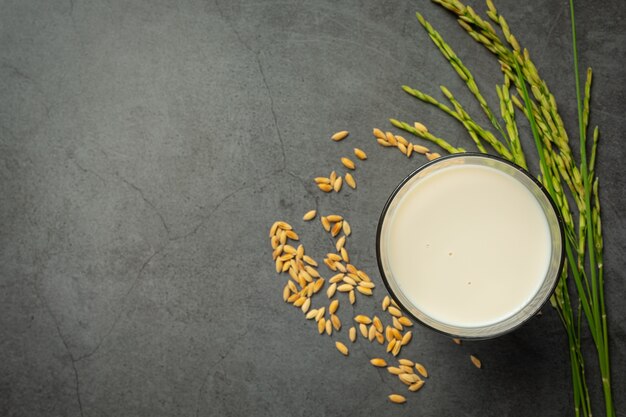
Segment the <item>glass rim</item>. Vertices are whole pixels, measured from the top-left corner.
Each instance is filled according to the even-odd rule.
[[[540,311],[553,294],[558,284],[565,260],[565,235],[563,221],[557,206],[548,192],[541,182],[526,170],[518,165],[499,156],[474,152],[466,152],[443,156],[428,162],[414,170],[404,178],[394,189],[388,198],[380,214],[376,234],[376,257],[378,268],[385,286],[389,294],[402,310],[421,325],[426,327],[446,336],[468,340],[482,340],[495,338],[511,332],[526,323]],[[554,274],[553,283],[535,308],[522,319],[505,329],[487,335],[483,334],[476,336],[465,334],[453,334],[423,321],[412,313],[397,296],[389,281],[382,262],[381,249],[381,240],[384,222],[388,211],[395,198],[410,180],[425,169],[452,159],[468,157],[479,159],[491,159],[513,168],[531,181],[543,195],[548,203],[556,219],[559,233],[560,249],[558,266]],[[467,328],[468,330],[477,329],[489,329],[509,319],[505,319],[497,323],[481,326]],[[549,224],[550,222],[546,210],[541,208]],[[527,305],[540,293],[541,287]],[[546,275],[542,283],[546,282],[551,276]],[[524,185],[530,192],[529,186]],[[504,173],[510,176],[512,174]],[[551,246],[554,251],[554,245]]]

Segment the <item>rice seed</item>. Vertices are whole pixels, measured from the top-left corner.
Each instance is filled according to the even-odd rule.
[[[419,122],[415,122],[414,125],[415,130],[416,130],[422,133],[427,133],[428,131],[427,127],[423,124]]]
[[[462,343],[461,339],[457,338],[454,338],[452,339],[455,344],[459,345],[463,344]]]
[[[283,262],[280,258],[276,260],[276,265],[275,263],[276,268],[275,268],[277,273],[279,273],[282,271],[283,263]]]
[[[318,264],[314,259],[307,255],[303,255],[302,260],[303,258],[303,261],[309,264],[309,265],[317,267],[318,265]]]
[[[346,239],[346,236],[344,235],[337,240],[336,245],[336,250],[339,251],[344,247]]]
[[[357,274],[357,270],[355,266],[351,264],[347,264],[346,267],[349,273],[355,275]],[[360,282],[360,277],[359,280]],[[357,277],[358,279],[358,276]]]
[[[333,253],[328,253],[327,256],[327,258],[334,262],[339,261],[341,261],[341,256]]]
[[[290,295],[288,299],[287,300],[288,303],[292,303],[296,301],[300,296],[300,294],[296,293],[291,295]]]
[[[355,316],[354,319],[357,323],[368,325],[372,323],[372,321],[368,316],[360,314],[360,315]]]
[[[346,157],[342,157],[341,160],[342,164],[347,168],[353,170],[355,169],[355,165],[353,161]]]
[[[397,356],[399,354],[402,347],[402,344],[398,342],[396,342],[393,349],[391,353],[392,353],[393,356]]]
[[[424,146],[417,144],[413,144],[413,151],[422,154],[426,154],[430,152],[428,148]]]
[[[362,323],[360,323],[359,326],[359,330],[362,336],[367,339],[368,335],[368,329],[366,325]]]
[[[377,138],[385,139],[385,133],[380,130],[381,129],[375,128],[373,130],[373,135]]]
[[[306,298],[306,299],[303,304],[302,303],[301,309],[303,313],[307,313],[311,305],[311,298]]]
[[[402,136],[396,135],[395,136],[395,137],[398,143],[404,145],[406,147],[408,147],[409,142],[404,138]]]
[[[318,293],[321,289],[323,286],[325,282],[324,278],[318,278],[320,279],[316,280],[312,288],[314,293]]]
[[[303,258],[304,254],[304,246],[301,244],[299,244],[297,249],[296,252],[296,257],[299,261],[300,260]]]
[[[335,330],[338,331],[341,329],[341,322],[338,316],[334,314],[330,314],[332,315],[330,316],[332,324]]]
[[[349,337],[350,341],[354,343],[356,341],[357,335],[356,329],[353,325],[349,330]]]
[[[353,305],[356,303],[356,298],[355,293],[354,291],[350,291],[349,294],[349,300],[352,306]]]
[[[406,155],[407,151],[407,150],[406,146],[401,143],[398,143],[397,146],[400,151],[401,152]]]
[[[396,317],[392,317],[392,321],[393,327],[401,331],[403,330],[403,326],[402,325]]]
[[[474,355],[470,355],[471,362],[473,363],[476,368],[480,369],[482,368],[482,364],[480,360],[475,356]]]
[[[375,288],[375,284],[371,282],[364,281],[360,281],[359,284],[359,286],[366,288],[372,289]]]
[[[271,239],[271,243],[272,249],[276,249],[280,245],[279,238],[276,236],[272,236]]]
[[[324,259],[324,261],[323,261],[327,266],[327,267],[333,271],[337,271],[337,268],[335,264],[332,260],[328,259]]]
[[[403,370],[397,367],[392,366],[388,366],[390,367],[387,367],[387,371],[391,374],[396,375],[400,375],[404,373]]]
[[[426,378],[428,377],[428,373],[426,369],[422,364],[416,362],[415,367],[419,374]]]
[[[325,217],[327,218],[329,222],[334,223],[335,223],[339,222],[343,220],[343,216],[341,216],[338,214],[332,214],[328,216]]]
[[[345,180],[346,184],[352,188],[352,189],[356,189],[356,183],[353,177],[350,173],[346,173],[345,176]]]
[[[376,329],[372,324],[369,328],[368,333],[368,339],[371,343],[373,341],[376,336]]]
[[[329,192],[333,190],[333,187],[329,184],[318,184],[318,188],[323,191],[325,192]]]
[[[346,267],[340,262],[337,262],[336,265],[337,270],[343,273],[347,272],[346,271]]]
[[[278,247],[273,250],[272,255],[272,259],[275,261],[278,257],[282,253],[283,247],[284,246],[280,245]]]
[[[392,145],[395,146],[397,145],[397,141],[395,138],[395,137],[392,132],[386,132],[385,134],[385,138],[387,142],[388,142]]]
[[[409,386],[408,390],[412,392],[415,392],[422,388],[425,383],[423,380],[420,380]]]
[[[307,285],[307,297],[311,298],[314,292],[315,284],[311,283],[312,284]]]
[[[391,299],[390,298],[391,305],[397,308],[399,308],[399,307],[395,300]]]
[[[414,374],[413,368],[409,366],[400,364],[402,365],[397,366],[404,371],[404,373],[410,374]]]
[[[347,220],[344,220],[343,223],[343,232],[347,235],[345,236],[350,236],[350,233],[352,233],[352,229],[350,226],[350,225]]]
[[[385,147],[389,147],[394,146],[390,144],[390,143],[383,139],[379,138],[378,137],[377,141],[380,145]]]
[[[390,326],[387,326],[385,330],[385,334],[386,340],[390,342],[390,341],[395,340],[395,338],[393,334],[392,329]]]
[[[402,404],[406,402],[406,398],[404,396],[397,394],[390,394],[388,397],[391,402],[398,404]]]
[[[281,230],[277,233],[279,233],[279,241],[281,245],[285,245],[287,240],[287,238],[286,234],[284,230]]]
[[[408,359],[399,359],[398,361],[401,365],[410,366],[408,367],[412,367],[414,366],[414,362]]]
[[[318,311],[315,317],[316,322],[318,322],[324,317],[325,311],[325,307],[321,307]]]
[[[313,278],[305,270],[301,270],[299,273],[299,277],[303,278],[306,282],[312,282],[313,280]]]
[[[329,184],[331,183],[330,178],[324,177],[317,177],[313,179],[316,184]]]
[[[372,290],[369,288],[368,288],[361,286],[357,286],[356,289],[361,293],[365,295],[370,296],[373,294]]]
[[[383,325],[380,319],[376,316],[374,316],[372,322],[375,327],[377,331],[382,333],[384,329],[383,330]]]
[[[287,230],[286,233],[287,237],[292,240],[299,240],[299,235],[298,237],[297,233],[292,230]]]
[[[351,285],[356,286],[357,284],[354,280],[354,279],[348,276],[344,276],[343,281],[344,282]]]
[[[403,336],[397,329],[393,328],[391,328],[391,331],[393,336],[396,340],[401,341],[403,337]]]
[[[385,296],[382,302],[382,310],[385,311],[386,311],[389,306],[390,302],[390,300],[389,296]]]
[[[288,281],[287,285],[290,290],[294,293],[298,292],[297,288],[294,282],[292,281]]]
[[[318,312],[318,310],[316,309],[312,309],[306,314],[305,318],[308,320],[312,320],[311,319],[315,318]]]
[[[278,221],[277,221],[273,223],[270,229],[269,236],[271,238],[276,235],[276,233],[278,229]]]
[[[388,312],[393,316],[397,317],[401,317],[402,315],[401,311],[398,308],[391,306],[388,307]]]
[[[283,261],[283,262],[287,262],[291,260],[296,255],[292,254],[284,254],[277,259],[279,259]]]
[[[319,334],[323,334],[325,330],[325,326],[326,322],[325,318],[321,317],[317,323],[318,325],[318,332]]]
[[[348,348],[342,343],[336,340],[335,345],[338,351],[342,353],[344,356],[348,356],[349,354]]]
[[[320,276],[317,270],[314,268],[308,265],[304,266],[304,268],[309,275],[316,278],[319,278]]]
[[[330,314],[334,314],[338,310],[339,304],[339,300],[333,300],[330,304],[328,310]]]
[[[345,131],[341,131],[334,133],[331,137],[331,139],[334,141],[340,141],[347,137],[349,134],[349,132],[344,130]]]
[[[409,143],[408,147],[407,145],[407,149],[406,156],[410,158],[413,152],[414,148],[412,143]]]
[[[414,325],[413,324],[412,321],[405,316],[403,316],[398,318],[399,323],[406,327],[410,327]]]
[[[381,345],[383,345],[385,341],[383,334],[377,331],[376,334],[376,338],[377,342]]]
[[[387,353],[391,352],[394,348],[396,344],[396,339],[392,339],[388,344],[386,350]]]
[[[357,275],[363,280],[369,282],[371,282],[371,280],[370,278],[364,271],[360,270],[358,272],[357,270]]]
[[[358,148],[354,148],[354,152],[355,156],[361,160],[366,160],[367,158],[367,157],[366,153],[362,150]]]
[[[331,235],[332,237],[336,237],[338,235],[342,228],[342,223],[341,221],[339,222],[334,224],[331,231]]]
[[[387,365],[387,363],[384,359],[380,358],[372,358],[370,361],[371,364],[376,367],[386,367]]]
[[[330,183],[331,184],[333,184],[337,177],[337,175],[335,171],[333,170],[330,175],[329,177]]]
[[[330,336],[332,335],[333,329],[332,323],[330,319],[327,319],[325,323],[325,329],[326,333]]]
[[[326,232],[329,232],[331,228],[330,223],[327,218],[327,217],[322,216],[320,220],[321,220],[321,223]]]
[[[306,300],[310,300],[308,298],[303,296],[299,296],[299,298],[293,302],[293,305],[296,307],[302,307],[304,304]]]
[[[342,185],[342,181],[343,181],[341,176],[339,176],[335,181],[333,185],[333,188],[335,192],[339,192],[341,189]]]
[[[419,381],[419,377],[415,374],[411,374],[403,373],[398,376],[401,382],[402,382],[408,386],[409,386],[418,381]]]
[[[283,290],[283,299],[286,303],[291,293],[290,289],[288,285],[286,285]],[[288,281],[291,282],[293,281]]]
[[[352,285],[348,284],[342,284],[337,287],[337,290],[340,292],[348,292],[352,291],[353,287]]]
[[[441,155],[438,153],[435,152],[431,153],[426,153],[426,158],[430,161],[431,161],[440,157]]]
[[[335,293],[337,288],[337,284],[335,282],[328,287],[326,294],[329,299],[333,297]]]
[[[334,284],[342,281],[345,275],[343,273],[339,273],[330,278],[329,282]]]
[[[303,220],[305,221],[309,221],[315,218],[316,214],[317,214],[316,210],[310,210],[303,216]]]
[[[344,262],[348,263],[349,261],[349,256],[347,251],[345,247],[342,247],[340,251],[341,255],[342,258]]]

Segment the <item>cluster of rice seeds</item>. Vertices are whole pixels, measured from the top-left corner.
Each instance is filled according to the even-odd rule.
[[[412,330],[405,331],[405,328],[414,326],[413,325],[412,321],[407,317],[403,315],[394,300],[392,300],[389,296],[385,296],[382,302],[382,309],[390,315],[392,322],[392,326],[386,325],[384,333],[384,339],[386,342],[386,351],[394,356],[398,356],[402,348],[410,342],[412,338]]]
[[[329,177],[316,177],[314,180],[320,190],[329,193],[333,191],[338,193],[341,189],[344,182],[352,189],[356,189],[357,185],[354,177],[350,172],[346,172],[343,177],[341,175],[337,175],[336,171],[332,171]],[[354,161],[347,157],[341,157],[340,161],[344,167],[351,171],[356,170],[356,165]],[[332,140],[337,142],[343,140],[349,135],[349,131],[340,131],[330,136]],[[360,160],[366,160],[367,156],[365,152],[358,148],[354,148],[354,155]]]
[[[337,175],[336,171],[332,171],[328,177],[318,177],[314,178],[314,180],[320,190],[328,193],[333,191],[338,193],[341,189],[343,184],[343,179],[341,175]]]
[[[406,385],[409,391],[414,392],[418,391],[424,386],[425,382],[423,378],[428,378],[428,373],[425,367],[421,364],[408,359],[399,359],[397,365],[389,365],[386,360],[379,358],[374,358],[369,361],[373,366],[381,368],[386,368],[389,373],[396,376],[402,383]],[[402,403],[406,402],[406,398],[404,396],[397,394],[391,394],[388,398],[395,403]]]
[[[379,144],[384,147],[396,147],[401,153],[409,158],[415,153],[425,155],[428,160],[432,160],[442,156],[435,152],[431,152],[427,147],[417,144],[411,143],[403,137],[398,135],[394,135],[391,131],[384,132],[377,128],[373,128],[373,134]],[[426,131],[428,130],[420,123],[416,122],[415,128],[419,131],[418,125]]]

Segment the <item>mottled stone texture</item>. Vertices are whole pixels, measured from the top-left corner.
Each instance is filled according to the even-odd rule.
[[[466,36],[448,13],[427,1],[291,1],[3,0],[0,21],[0,410],[1,416],[338,416],[365,415],[478,416],[573,416],[565,337],[557,317],[551,308],[516,332],[496,340],[455,345],[443,337],[419,327],[406,355],[420,360],[431,369],[431,382],[403,406],[390,405],[384,396],[404,388],[385,372],[367,365],[367,359],[381,353],[379,347],[360,342],[346,359],[337,352],[329,338],[319,337],[300,312],[282,303],[280,294],[285,278],[277,278],[268,252],[267,229],[276,218],[293,221],[312,255],[319,257],[331,247],[318,224],[302,224],[301,215],[312,208],[346,214],[354,229],[348,244],[354,261],[378,282],[373,241],[378,214],[393,186],[424,159],[404,160],[398,153],[379,148],[370,136],[372,126],[387,127],[387,117],[421,121],[454,144],[472,147],[463,129],[441,113],[406,96],[398,87],[406,83],[438,95],[438,86],[445,83],[477,118],[480,110],[418,24],[413,13],[419,9],[458,51],[493,104],[495,82],[502,82],[496,61]],[[626,229],[624,168],[626,13],[620,0],[580,2],[578,8],[581,63],[595,66],[593,121],[603,127],[599,159],[606,244],[607,303],[611,318],[614,389],[618,409],[624,412],[626,358],[624,317]],[[575,139],[575,109],[567,1],[496,1],[521,42],[529,48],[561,104],[562,113]],[[371,156],[355,172],[359,190],[324,196],[310,180],[339,166],[339,153],[348,153],[357,145]],[[338,312],[346,324],[353,312],[370,312],[385,294],[381,286],[372,299],[360,300],[353,309],[345,302]],[[350,138],[336,145],[327,139],[332,131],[350,129]],[[470,366],[470,352],[484,360],[482,372]]]

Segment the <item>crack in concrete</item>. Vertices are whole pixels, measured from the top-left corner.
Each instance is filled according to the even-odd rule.
[[[152,209],[159,218],[162,225],[166,232],[168,240],[170,240],[170,230],[163,216],[154,204],[148,199],[146,197],[142,189],[138,187],[123,177],[116,171],[114,175],[131,188],[137,192],[138,192],[143,201]]]

